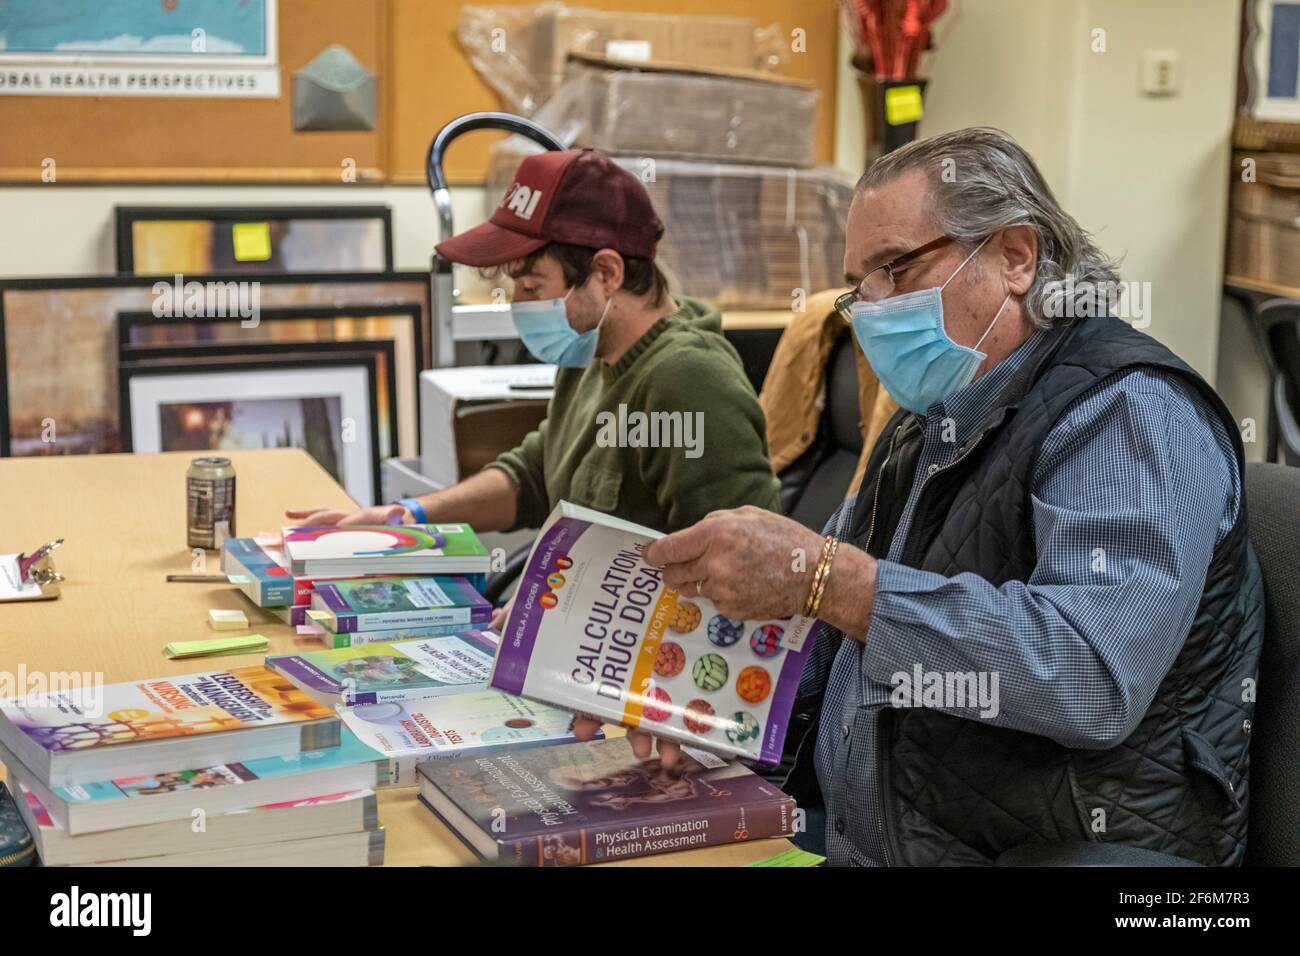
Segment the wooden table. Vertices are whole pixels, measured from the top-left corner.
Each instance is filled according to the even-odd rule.
[[[318,646],[296,636],[294,629],[251,605],[230,585],[166,583],[168,573],[219,572],[219,555],[208,551],[205,567],[196,568],[186,541],[185,473],[192,453],[111,455],[0,459],[0,491],[6,504],[0,514],[0,552],[27,551],[62,535],[66,542],[54,555],[56,566],[66,577],[59,600],[0,604],[0,670],[101,672],[106,683],[260,663],[262,654],[172,661],[163,656],[163,646],[171,642],[216,637],[206,623],[208,608],[237,608],[248,614],[251,630],[269,638],[268,654]],[[229,452],[237,474],[236,533],[245,537],[281,528],[284,508],[292,506],[352,507],[351,499],[304,451],[293,449]],[[395,865],[467,865],[477,861],[473,854],[417,801],[414,788],[380,792],[380,819],[388,830],[386,862]],[[692,850],[609,865],[744,865],[789,848],[788,840],[769,840],[729,847]]]

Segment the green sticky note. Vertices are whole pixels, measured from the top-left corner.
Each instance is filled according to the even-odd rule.
[[[825,862],[826,858],[797,848],[791,848],[769,857],[747,865],[751,867],[812,867],[817,866]]]
[[[261,634],[249,634],[236,637],[184,642],[174,642],[165,646],[164,654],[171,659],[250,653],[262,651],[268,647],[268,640]]]
[[[918,85],[887,88],[885,94],[886,120],[889,125],[896,126],[915,122],[921,119],[923,114],[921,89]]]
[[[256,222],[254,223],[235,223],[232,227],[232,242],[236,261],[266,261],[272,256],[269,222]]]

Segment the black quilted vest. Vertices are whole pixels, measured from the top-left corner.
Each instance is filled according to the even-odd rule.
[[[1004,851],[1028,843],[1083,840],[1124,844],[1162,851],[1210,865],[1241,863],[1246,839],[1249,730],[1264,618],[1261,576],[1247,537],[1244,500],[1235,526],[1215,550],[1190,633],[1143,719],[1127,740],[1109,749],[1071,749],[1047,738],[921,708],[883,708],[879,735],[884,819],[890,862],[909,865],[990,864]],[[970,571],[996,584],[1029,578],[1036,561],[1028,495],[1038,449],[1057,420],[1083,393],[1109,376],[1141,366],[1156,366],[1183,376],[1221,416],[1235,444],[1239,470],[1245,461],[1235,421],[1209,384],[1163,346],[1116,318],[1080,320],[1047,337],[952,464],[927,480],[909,531],[901,563],[948,576]],[[879,558],[887,554],[911,485],[922,438],[915,417],[902,411],[887,425],[871,456],[855,511],[851,541]],[[790,784],[808,783],[814,737],[802,749]]]

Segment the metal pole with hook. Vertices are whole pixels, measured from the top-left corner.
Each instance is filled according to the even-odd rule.
[[[550,150],[562,150],[566,148],[554,134],[526,118],[502,112],[478,112],[460,116],[446,124],[436,135],[429,147],[426,164],[427,181],[432,193],[437,214],[440,240],[444,240],[454,235],[451,195],[442,165],[446,149],[459,136],[472,131],[488,129],[520,134]],[[431,325],[430,336],[433,367],[447,367],[455,364],[454,314],[457,304],[451,263],[435,252],[431,264]]]

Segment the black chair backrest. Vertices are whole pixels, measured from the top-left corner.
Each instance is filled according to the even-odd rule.
[[[1264,576],[1266,600],[1266,624],[1250,750],[1250,816],[1246,863],[1253,865],[1300,865],[1300,533],[1300,469],[1253,462],[1246,467],[1246,491],[1250,536]]]
[[[1289,299],[1270,299],[1258,307],[1259,332],[1275,381],[1270,384],[1270,396],[1273,406],[1274,421],[1270,430],[1270,441],[1280,441],[1281,460],[1293,465],[1300,465],[1300,448],[1294,447],[1297,440],[1295,422],[1300,422],[1300,301]],[[1280,449],[1271,446],[1269,453],[1272,458]]]
[[[724,336],[736,350],[740,357],[747,376],[756,393],[761,391],[764,380],[781,337],[783,328],[724,328]]]
[[[820,533],[831,515],[844,499],[862,451],[857,363],[853,336],[847,327],[833,348],[826,370],[825,404],[819,420],[818,433],[810,447],[780,474],[782,511],[793,519]]]

